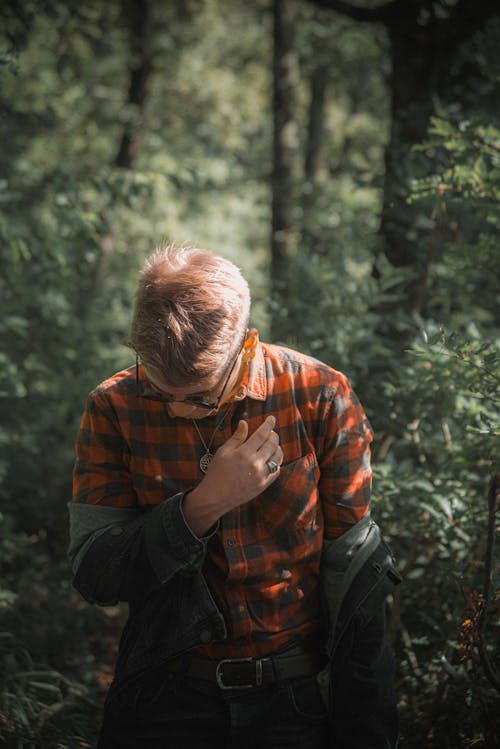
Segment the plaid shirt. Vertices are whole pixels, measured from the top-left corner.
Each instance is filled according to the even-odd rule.
[[[274,415],[284,458],[279,478],[259,496],[222,516],[208,543],[203,572],[218,607],[223,612],[229,635],[227,641],[202,647],[199,651],[213,658],[263,656],[298,638],[316,635],[320,622],[319,579],[323,539],[339,536],[369,511],[371,486],[370,449],[372,431],[361,406],[346,377],[323,363],[289,349],[261,343],[235,398],[217,414],[196,421],[202,436],[213,452],[229,438],[241,417],[248,422],[250,435],[270,413]],[[205,449],[191,420],[170,417],[166,404],[137,397],[134,368],[128,368],[105,381],[89,396],[77,440],[73,501],[103,506],[140,508],[146,512],[170,496],[193,487],[203,478],[198,462]],[[141,367],[140,382],[146,381]]]

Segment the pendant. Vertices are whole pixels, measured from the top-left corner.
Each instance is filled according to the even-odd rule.
[[[199,462],[199,466],[202,472],[206,473],[208,467],[213,458],[213,457],[212,453],[208,450],[207,451],[201,458]]]

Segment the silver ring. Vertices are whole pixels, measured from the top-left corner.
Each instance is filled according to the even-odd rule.
[[[275,473],[279,468],[279,466],[276,462],[272,460],[267,460],[266,463],[270,473],[271,474]]]

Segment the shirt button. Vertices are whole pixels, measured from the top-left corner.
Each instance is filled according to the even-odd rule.
[[[122,534],[124,529],[122,527],[116,526],[114,527],[112,527],[109,531],[110,535],[115,536],[121,535]]]
[[[233,547],[235,542],[233,538],[229,538],[227,541],[227,545],[230,547]]]
[[[207,630],[203,630],[200,635],[200,639],[202,643],[207,644],[212,641],[212,635],[211,631]]]

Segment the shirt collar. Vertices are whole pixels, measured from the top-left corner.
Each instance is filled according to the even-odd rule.
[[[237,399],[240,400],[247,396],[260,401],[266,400],[267,394],[267,381],[265,367],[265,361],[261,343],[257,341],[255,356],[251,361],[248,369],[243,379],[239,390]]]

